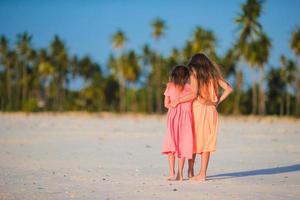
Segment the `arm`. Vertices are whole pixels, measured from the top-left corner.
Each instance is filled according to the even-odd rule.
[[[186,102],[193,100],[197,97],[192,91],[191,93],[181,97],[171,102],[171,104],[170,104],[172,107],[176,107],[178,104]]]
[[[233,91],[232,87],[225,81],[226,80],[220,79],[218,83],[219,83],[220,86],[224,91],[220,97],[217,103],[217,106],[227,98],[229,94]]]

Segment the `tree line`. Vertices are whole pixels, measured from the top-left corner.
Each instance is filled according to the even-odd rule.
[[[128,41],[127,35],[121,29],[116,31],[112,36],[111,41],[114,50],[109,57],[105,65],[109,70],[109,74],[104,74],[101,67],[88,56],[79,57],[69,53],[63,40],[57,34],[46,48],[35,49],[32,44],[33,36],[25,32],[17,35],[15,45],[12,45],[4,35],[0,35],[0,111],[48,111],[85,110],[95,112],[99,111],[128,112],[160,113],[164,112],[163,103],[163,91],[168,80],[168,74],[174,65],[185,63],[194,53],[203,52],[218,63],[225,78],[233,81],[234,93],[230,96],[228,101],[224,102],[219,109],[221,113],[230,114],[253,114],[300,115],[300,72],[299,68],[300,48],[300,28],[296,28],[290,35],[289,45],[295,56],[293,59],[283,55],[278,58],[280,65],[267,67],[273,42],[265,32],[259,20],[263,7],[263,0],[248,0],[241,5],[241,9],[234,21],[239,31],[232,46],[221,56],[216,51],[217,37],[214,32],[199,26],[195,28],[191,37],[186,40],[182,48],[173,48],[166,57],[159,51],[160,41],[167,36],[168,26],[162,18],[155,18],[150,24],[155,47],[146,44],[138,51],[125,48]],[[245,70],[246,66],[251,73],[251,87],[245,87]],[[72,90],[70,86],[73,80],[84,80],[80,89]]]

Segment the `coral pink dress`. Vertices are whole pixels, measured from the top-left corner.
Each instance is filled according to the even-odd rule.
[[[167,116],[167,130],[164,138],[162,150],[162,154],[167,154],[172,153],[176,155],[177,157],[191,159],[193,154],[193,134],[192,125],[193,121],[192,117],[193,117],[191,109],[192,101],[179,104],[174,108],[169,108]],[[165,96],[169,96],[170,100],[174,100],[191,93],[191,88],[190,84],[185,84],[185,85],[182,91],[178,90],[173,83],[168,83],[166,90],[164,93]]]

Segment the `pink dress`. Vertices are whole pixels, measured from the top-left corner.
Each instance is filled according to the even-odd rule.
[[[191,159],[193,154],[193,127],[192,123],[193,123],[192,105],[192,101],[179,104],[174,108],[169,108],[167,116],[167,130],[164,138],[162,150],[162,154],[167,154],[172,153],[176,155],[177,157],[182,158]],[[164,95],[169,97],[171,101],[191,93],[191,88],[190,84],[185,84],[184,89],[180,92],[173,83],[168,83]]]

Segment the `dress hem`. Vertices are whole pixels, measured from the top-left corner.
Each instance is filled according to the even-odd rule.
[[[209,153],[207,152],[212,153],[216,152],[215,148],[214,150],[206,150],[198,152],[193,152],[193,154],[196,154]]]
[[[185,156],[179,156],[177,152],[173,151],[165,151],[160,153],[163,155],[169,156],[168,155],[168,154],[172,154],[178,158],[192,159],[192,156],[189,157]]]

